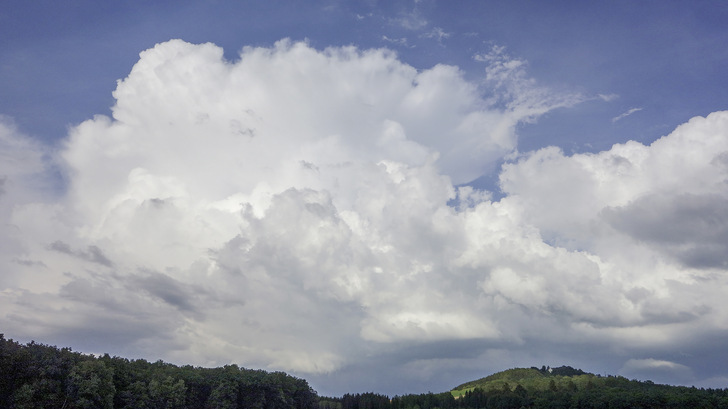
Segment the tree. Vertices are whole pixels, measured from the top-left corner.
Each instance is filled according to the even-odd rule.
[[[16,409],[32,409],[36,407],[34,400],[34,396],[35,392],[33,387],[29,384],[25,384],[18,388],[15,392],[12,397],[13,405],[12,407]]]
[[[115,391],[115,387],[113,381],[113,370],[107,367],[102,361],[94,360],[89,360],[81,362],[73,367],[69,375],[68,395],[72,407],[79,408],[90,408],[113,409],[113,402]]]
[[[124,390],[119,393],[119,399],[122,405],[121,409],[144,409],[148,408],[150,404],[147,384],[142,381],[137,381],[132,383]]]
[[[156,379],[151,380],[149,383],[149,397],[153,408],[166,409],[172,409],[183,408],[185,403],[186,389],[185,384],[183,380],[175,380],[170,376],[168,376],[160,382]]]
[[[223,381],[214,388],[211,393],[205,406],[208,409],[233,409],[237,408],[238,390],[238,385],[231,381]]]

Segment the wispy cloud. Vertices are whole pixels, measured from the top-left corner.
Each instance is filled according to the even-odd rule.
[[[419,36],[422,38],[426,38],[435,39],[439,42],[437,43],[442,43],[442,40],[450,37],[452,33],[445,32],[442,28],[438,27],[434,27],[433,29],[428,32],[424,33]]]
[[[396,25],[407,30],[415,31],[420,30],[424,28],[428,25],[428,21],[416,8],[409,12],[403,13],[398,17],[390,19],[391,22]]]
[[[637,108],[632,108],[625,112],[613,118],[612,119],[613,124],[614,123],[626,117],[631,115],[636,112],[643,110],[643,108],[639,107]]]
[[[614,100],[619,98],[619,95],[615,94],[598,94],[598,98],[606,102],[610,102]]]
[[[527,117],[532,114],[531,119],[535,118],[542,114],[555,108],[572,106],[586,100],[583,96],[577,93],[553,93],[547,88],[538,86],[534,78],[530,77],[526,70],[528,64],[525,60],[511,56],[506,51],[506,46],[493,45],[488,52],[475,54],[472,59],[486,64],[485,71],[486,75],[485,80],[492,88],[499,90],[490,97],[494,103],[500,104],[509,109],[516,109]]]
[[[398,38],[391,38],[383,34],[382,39],[384,41],[395,45],[407,47],[409,44],[408,45],[408,40],[406,37]]]

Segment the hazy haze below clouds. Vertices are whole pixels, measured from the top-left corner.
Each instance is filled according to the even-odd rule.
[[[728,336],[728,315],[722,307],[727,280],[728,111],[694,118],[649,146],[630,141],[599,153],[567,155],[553,147],[518,153],[516,127],[556,108],[570,107],[591,97],[540,88],[525,72],[525,62],[510,58],[500,47],[476,58],[484,63],[482,83],[468,82],[456,66],[440,65],[419,72],[388,50],[361,50],[351,47],[320,49],[284,40],[269,48],[244,48],[237,61],[225,61],[221,47],[172,40],[145,51],[114,93],[113,117],[98,116],[72,128],[61,150],[52,154],[18,133],[6,119],[0,127],[0,264],[6,273],[0,279],[0,324],[9,335],[62,344],[84,333],[82,350],[214,366],[235,362],[244,366],[290,371],[308,378],[327,395],[367,389],[389,393],[424,392],[411,384],[446,389],[464,381],[451,373],[457,367],[483,375],[483,370],[542,363],[587,365],[595,360],[632,375],[651,374],[666,382],[699,383],[698,372],[714,379],[727,376],[717,368],[708,373],[701,343]],[[499,177],[503,199],[464,185],[506,159]],[[68,183],[62,195],[43,188],[58,169]],[[412,378],[409,391],[386,389],[393,379]]]

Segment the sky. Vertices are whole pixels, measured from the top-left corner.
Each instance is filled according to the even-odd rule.
[[[681,385],[728,388],[728,309],[728,73],[728,5],[722,1],[310,1],[5,1],[0,13],[0,333],[22,342],[34,340],[83,352],[205,366],[236,364],[249,368],[284,371],[306,379],[322,396],[371,391],[390,395],[442,391],[507,368],[569,365],[590,372]]]

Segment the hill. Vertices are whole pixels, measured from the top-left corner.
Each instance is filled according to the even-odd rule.
[[[628,408],[728,408],[728,389],[700,389],[693,387],[662,385],[647,381],[630,380],[620,376],[600,376],[567,366],[555,368],[513,368],[456,386],[450,393],[457,403],[454,407],[463,408]]]
[[[561,389],[575,389],[584,388],[595,380],[599,376],[568,366],[553,368],[544,366],[540,369],[535,367],[510,369],[493,374],[483,378],[462,384],[454,388],[451,392],[455,398],[462,396],[466,392],[479,388],[485,391],[499,391],[505,388],[513,390],[519,385],[528,391],[546,391],[554,388]]]
[[[493,374],[458,386],[449,392],[441,393],[412,394],[392,397],[370,393],[353,395],[347,394],[340,398],[319,398],[319,409],[522,409],[634,409],[679,408],[728,409],[728,389],[699,389],[692,387],[661,385],[648,381],[642,382],[618,376],[599,376],[566,366],[555,368],[515,368]]]

